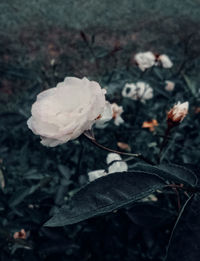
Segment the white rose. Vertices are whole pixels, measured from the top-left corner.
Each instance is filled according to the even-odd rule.
[[[137,63],[139,68],[143,71],[145,71],[145,69],[149,68],[155,65],[155,62],[156,58],[154,54],[152,52],[148,51],[149,52],[141,52],[136,54],[134,58],[135,58],[136,63]]]
[[[28,126],[36,135],[40,135],[42,145],[53,147],[65,143],[70,140],[74,139],[81,135],[85,131],[90,129],[103,112],[106,104],[105,95],[105,90],[101,89],[100,85],[94,81],[90,81],[86,78],[81,79],[73,77],[66,77],[63,82],[57,84],[57,87],[52,88],[42,92],[37,96],[37,100],[32,106],[32,115],[27,122]]]
[[[165,68],[171,68],[173,65],[172,61],[170,59],[167,55],[163,54],[158,57],[158,61],[160,61],[164,69]]]
[[[124,89],[123,87],[122,95],[125,97],[131,98],[133,100],[139,100],[144,103],[145,101],[146,100],[151,99],[153,96],[153,90],[150,86],[150,85],[144,82],[138,82],[135,84],[125,84]]]

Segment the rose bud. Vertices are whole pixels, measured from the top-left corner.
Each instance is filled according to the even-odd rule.
[[[177,104],[175,104],[173,108],[168,112],[167,117],[168,126],[171,127],[178,125],[179,123],[183,121],[183,120],[187,114],[188,113],[189,103],[187,102],[182,103],[182,105],[179,101]]]
[[[105,95],[106,91],[102,89],[98,83],[94,81],[90,81],[86,78],[81,79],[73,77],[66,77],[63,82],[57,84],[57,87],[52,88],[44,91],[39,94],[36,101],[32,106],[32,115],[27,122],[28,126],[36,135],[40,135],[42,144],[46,146],[53,147],[67,142],[67,141],[75,139],[81,135],[85,130],[90,130],[93,124],[101,118],[105,108],[109,104],[106,102]]]

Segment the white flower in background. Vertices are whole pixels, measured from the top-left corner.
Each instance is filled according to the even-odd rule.
[[[106,160],[107,164],[111,164],[108,168],[108,173],[123,172],[128,170],[128,166],[126,162],[122,161],[122,159],[120,155],[116,153],[109,153]]]
[[[139,68],[143,71],[147,70],[146,69],[151,67],[155,65],[155,62],[156,58],[154,54],[152,52],[148,51],[149,52],[145,52],[137,53],[134,58]]]
[[[125,97],[131,98],[133,100],[140,100],[141,102],[145,102],[145,100],[148,100],[152,98],[153,96],[153,90],[150,86],[150,85],[144,82],[138,82],[135,84],[125,84],[124,89],[122,91],[122,95]]]
[[[166,80],[165,82],[166,86],[165,84],[165,90],[168,91],[173,91],[175,87],[175,83],[171,81]]]
[[[160,61],[164,69],[165,68],[171,68],[173,65],[172,61],[170,59],[167,55],[163,54],[158,57],[158,61]]]
[[[122,161],[118,161],[120,162],[115,162],[109,166],[108,171],[109,175],[111,173],[119,172],[123,172],[128,170],[128,166],[126,162]]]
[[[114,123],[117,127],[118,126],[123,123],[124,123],[124,121],[121,116],[121,115],[123,112],[123,108],[122,106],[118,106],[116,103],[112,103],[111,105],[112,113],[112,118],[114,119]]]
[[[110,121],[112,118],[112,111],[111,104],[108,102],[106,102],[106,105],[105,105],[103,113],[98,117],[95,123],[95,127],[101,129],[105,128],[107,125],[109,120]]]
[[[109,153],[107,156],[106,161],[109,166],[110,163],[110,166],[108,168],[108,172],[102,169],[89,172],[88,174],[89,180],[90,182],[96,179],[107,175],[112,173],[119,172],[123,172],[128,170],[128,166],[126,162],[122,161],[122,159],[120,155],[116,153]]]
[[[126,83],[122,91],[122,96],[128,98],[132,98],[133,95],[134,97],[135,93],[135,92],[137,88],[135,84],[131,83],[127,83],[127,85]]]
[[[90,130],[92,126],[104,111],[106,105],[105,94],[105,90],[101,89],[100,85],[94,81],[90,81],[86,78],[81,79],[73,77],[66,77],[63,82],[57,84],[57,87],[52,88],[42,92],[37,96],[37,100],[32,106],[32,115],[27,122],[28,126],[36,135],[40,135],[42,145],[53,147],[65,143],[78,137],[86,130]]]
[[[116,153],[109,153],[107,156],[106,160],[107,164],[109,164],[114,161],[121,160],[122,160],[120,155]]]
[[[124,123],[124,121],[120,115],[123,113],[123,109],[122,106],[119,106],[115,103],[112,104],[108,103],[107,104],[104,111],[96,122],[95,127],[101,129],[106,127],[109,121],[113,118],[114,119],[114,123],[117,127],[118,126],[123,123]]]
[[[105,170],[101,169],[100,170],[96,170],[89,172],[88,173],[89,180],[90,182],[95,180],[95,179],[99,178],[103,176],[106,176],[107,174],[107,172]]]
[[[172,109],[168,112],[167,117],[168,124],[172,124],[172,126],[178,124],[183,121],[183,120],[187,114],[188,112],[189,106],[189,102],[179,103],[181,102],[179,102],[175,105],[174,105]]]

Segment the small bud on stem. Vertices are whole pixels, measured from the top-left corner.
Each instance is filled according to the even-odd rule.
[[[188,111],[189,103],[187,102],[182,103],[182,105],[179,101],[174,107],[170,109],[170,110],[167,114],[167,119],[168,127],[172,128],[173,127],[177,126],[180,122],[182,122],[186,115],[187,115]]]

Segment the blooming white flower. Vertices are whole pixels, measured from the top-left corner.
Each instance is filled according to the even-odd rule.
[[[166,83],[165,88],[166,91],[173,91],[175,87],[175,83],[171,81],[166,80],[165,83]]]
[[[107,164],[109,164],[113,162],[113,161],[122,160],[121,156],[119,154],[115,153],[109,153],[107,156],[106,160]]]
[[[171,68],[173,65],[172,61],[170,59],[167,55],[163,54],[158,57],[158,61],[160,61],[164,69],[165,68]]]
[[[105,90],[101,89],[100,85],[94,81],[90,81],[86,78],[81,79],[73,77],[66,77],[63,82],[57,84],[57,87],[52,88],[42,92],[37,96],[37,100],[32,106],[32,115],[27,122],[28,126],[36,135],[40,135],[42,145],[53,147],[65,143],[70,140],[74,139],[81,135],[85,130],[89,130],[102,114],[106,105],[105,94]]]
[[[187,114],[188,112],[189,106],[189,102],[187,102],[181,103],[179,102],[175,105],[174,105],[172,109],[168,112],[167,117],[168,124],[171,124],[173,126],[183,121],[183,120]]]
[[[117,127],[118,126],[123,123],[124,123],[124,121],[121,116],[121,115],[123,112],[123,108],[122,106],[118,106],[116,103],[112,103],[111,105],[112,113],[112,118],[114,119],[114,123]]]
[[[145,102],[145,100],[151,99],[153,96],[153,90],[150,86],[150,85],[144,82],[138,82],[135,84],[128,84],[130,83],[125,84],[125,85],[122,91],[122,96],[130,98],[133,100],[140,100],[141,102]]]
[[[135,92],[137,88],[135,84],[133,83],[126,83],[122,91],[122,96],[128,98],[133,98],[131,97],[135,95]]]
[[[144,71],[148,68],[149,68],[156,64],[155,63],[156,58],[154,54],[152,52],[148,51],[149,52],[141,52],[136,54],[134,58],[135,58],[136,63],[137,63],[139,68],[143,71]]]
[[[108,165],[111,164],[108,168],[108,172],[102,169],[89,172],[88,174],[89,180],[90,182],[96,179],[107,175],[112,173],[119,172],[123,172],[128,170],[128,166],[126,162],[122,161],[122,159],[120,155],[116,153],[109,153],[107,156],[106,161]]]
[[[92,182],[90,181],[94,181],[94,180],[103,176],[106,176],[107,174],[107,172],[103,169],[99,169],[101,170],[96,170],[88,172],[89,181]]]
[[[128,166],[126,162],[122,161],[122,159],[120,155],[116,153],[109,153],[106,160],[107,164],[111,164],[108,169],[108,173],[110,174],[111,173],[127,171],[128,170]]]
[[[108,171],[109,175],[111,173],[119,172],[123,172],[128,170],[128,166],[126,162],[122,161],[118,161],[120,162],[115,162],[110,166],[109,166]]]

